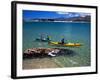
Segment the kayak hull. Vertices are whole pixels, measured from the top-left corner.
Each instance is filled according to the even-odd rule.
[[[78,47],[83,46],[79,43],[66,43],[62,44],[59,42],[52,42],[52,41],[48,43],[51,45],[58,46],[71,47]]]
[[[37,38],[35,41],[44,42],[48,42],[52,40],[42,40]]]

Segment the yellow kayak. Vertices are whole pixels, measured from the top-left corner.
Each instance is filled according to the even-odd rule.
[[[79,43],[66,43],[62,44],[59,42],[54,42],[52,41],[48,43],[51,45],[59,46],[72,47],[78,47],[82,45]]]

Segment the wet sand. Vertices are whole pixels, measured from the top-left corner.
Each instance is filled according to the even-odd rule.
[[[23,60],[23,69],[39,69],[43,68],[41,69],[46,68],[57,68],[61,67],[50,58],[44,58],[40,59],[42,58],[38,58],[36,59],[27,59]]]

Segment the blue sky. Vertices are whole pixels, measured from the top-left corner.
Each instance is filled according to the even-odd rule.
[[[77,12],[79,13],[75,12],[65,12],[57,11],[59,12],[53,11],[37,11],[27,10],[23,10],[23,19],[28,19],[41,18],[45,19],[48,18],[46,19],[51,18],[59,18],[64,17],[65,18],[76,17],[80,17],[78,16],[83,17],[87,15],[91,15],[88,13],[81,13]]]

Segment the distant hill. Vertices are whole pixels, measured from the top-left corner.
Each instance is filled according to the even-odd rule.
[[[37,21],[42,22],[50,22],[59,21],[72,22],[91,22],[91,16],[87,15],[85,16],[81,17],[83,16],[77,17],[65,18],[62,17],[58,18],[52,18],[54,19],[50,18],[52,19],[48,19],[38,18],[26,20],[24,18],[23,21],[28,22],[39,22]]]
[[[75,17],[67,19],[67,21],[77,21],[90,22],[91,21],[91,17],[90,16],[86,16],[84,17]]]

